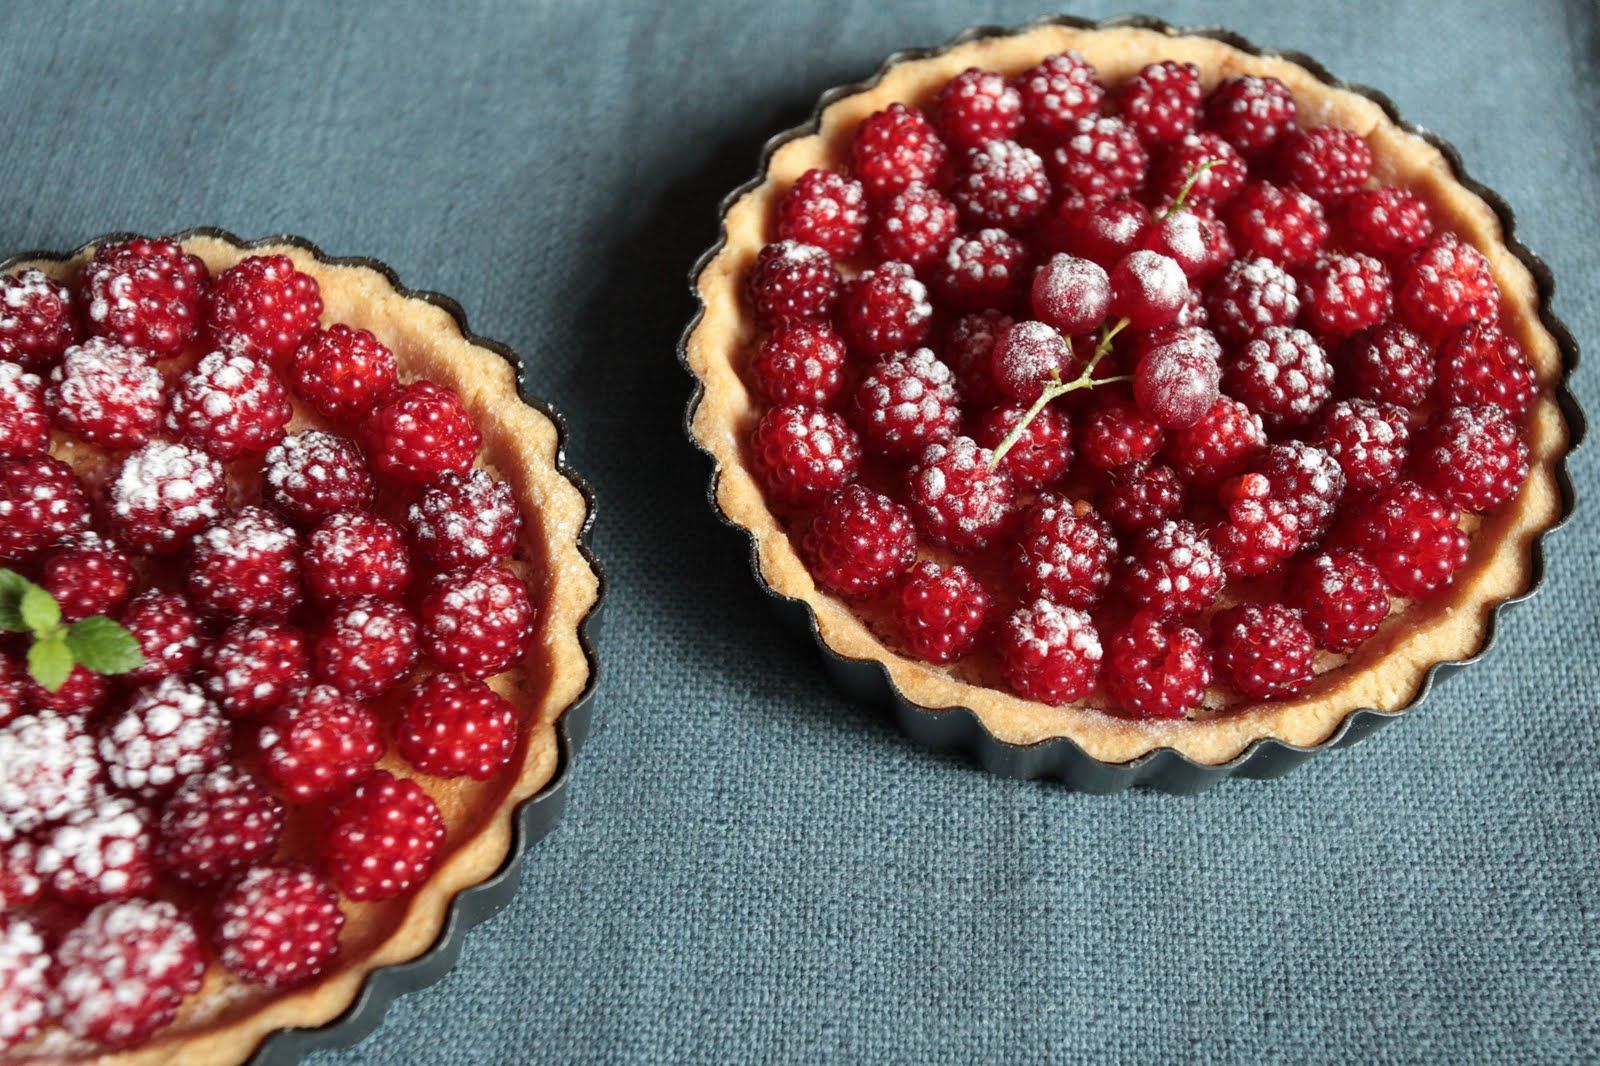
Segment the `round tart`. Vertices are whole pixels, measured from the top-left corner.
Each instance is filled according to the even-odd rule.
[[[380,970],[436,951],[473,886],[504,882],[528,831],[548,824],[596,672],[587,626],[599,603],[602,578],[585,542],[592,512],[586,488],[565,468],[558,416],[519,397],[514,355],[470,333],[453,301],[403,289],[386,267],[368,260],[333,260],[295,237],[249,242],[209,229],[162,240],[109,236],[66,256],[21,256],[0,267],[0,631],[0,1060],[30,1063],[241,1063],[279,1029],[312,1030],[372,1004],[363,991]]]
[[[1577,353],[1545,308],[1549,276],[1507,236],[1509,220],[1430,138],[1401,123],[1385,100],[1236,39],[1132,19],[1097,26],[1063,18],[1012,32],[973,30],[936,52],[897,55],[871,81],[826,94],[812,123],[770,141],[760,177],[728,198],[721,237],[692,280],[703,309],[685,335],[682,357],[700,382],[687,419],[692,439],[715,461],[714,505],[752,538],[759,580],[784,603],[802,605],[835,673],[861,692],[891,690],[906,725],[933,744],[973,744],[986,764],[1025,776],[1056,775],[1099,790],[1140,783],[1191,790],[1231,772],[1280,773],[1317,746],[1355,738],[1416,702],[1438,665],[1471,659],[1487,645],[1497,607],[1530,592],[1542,566],[1539,538],[1571,512],[1563,462],[1582,424],[1563,383]]]

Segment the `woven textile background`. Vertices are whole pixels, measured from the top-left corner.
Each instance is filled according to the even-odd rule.
[[[1234,782],[1195,799],[1136,794],[1101,799],[985,775],[961,760],[928,755],[826,685],[814,653],[781,633],[749,576],[741,541],[715,523],[703,500],[706,467],[678,431],[688,384],[672,349],[690,309],[683,275],[714,234],[714,203],[751,172],[761,140],[800,119],[823,88],[866,75],[894,48],[935,43],[973,22],[1020,22],[1042,12],[1028,3],[605,2],[519,6],[15,4],[0,11],[0,246],[66,248],[102,231],[220,225],[243,235],[300,232],[335,254],[373,254],[414,285],[457,296],[477,329],[522,351],[533,390],[566,411],[574,428],[570,457],[601,498],[597,546],[613,578],[596,733],[575,771],[565,823],[532,853],[517,902],[470,936],[459,966],[440,985],[398,1001],[375,1036],[316,1065],[374,1062],[951,1060],[1314,1061],[1592,1060],[1600,1055],[1600,739],[1600,578],[1592,448],[1573,467],[1587,505],[1552,543],[1552,575],[1541,597],[1508,617],[1489,660],[1444,684],[1424,711],[1349,752],[1322,757],[1279,783]],[[1309,51],[1342,76],[1385,89],[1408,117],[1454,140],[1472,172],[1512,202],[1524,237],[1561,279],[1556,308],[1583,344],[1599,336],[1600,16],[1593,2],[1312,4],[1270,2],[1153,4],[1153,13],[1180,23],[1225,23],[1261,44]],[[1576,384],[1596,409],[1593,367]]]

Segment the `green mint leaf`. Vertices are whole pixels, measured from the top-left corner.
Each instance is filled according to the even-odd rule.
[[[18,604],[18,610],[22,622],[36,634],[49,634],[59,626],[61,619],[60,609],[54,598],[42,588],[30,583],[23,591]]]
[[[49,692],[56,692],[62,687],[72,670],[74,663],[73,655],[64,640],[56,638],[36,640],[28,650],[27,661],[29,671],[35,681]]]
[[[0,569],[0,631],[13,632],[26,632],[28,627],[22,620],[20,613],[20,602],[24,592],[31,584],[20,573],[7,569]]]
[[[144,658],[139,642],[130,631],[115,621],[104,616],[93,616],[73,624],[66,633],[65,643],[76,661],[87,669],[102,675],[123,675],[143,664]]]

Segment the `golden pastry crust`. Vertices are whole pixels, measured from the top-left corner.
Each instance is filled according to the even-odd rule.
[[[1552,393],[1565,372],[1561,350],[1539,319],[1540,299],[1531,273],[1506,245],[1498,215],[1461,183],[1439,149],[1393,122],[1372,99],[1328,84],[1304,67],[1278,55],[1253,55],[1219,40],[1130,27],[1101,29],[1042,24],[1014,34],[969,41],[932,56],[894,63],[871,88],[839,98],[822,111],[816,132],[789,140],[773,152],[763,180],[731,205],[724,217],[724,244],[695,280],[704,313],[685,341],[685,359],[704,388],[689,425],[694,438],[714,459],[716,501],[727,517],[752,535],[762,578],[776,593],[806,602],[815,614],[819,637],[841,657],[880,661],[903,696],[928,709],[968,707],[996,739],[1019,746],[1065,736],[1101,762],[1124,763],[1168,747],[1203,765],[1222,765],[1265,737],[1304,747],[1324,741],[1358,708],[1395,711],[1410,705],[1433,665],[1473,657],[1484,645],[1492,609],[1531,587],[1535,541],[1564,515],[1556,468],[1569,449],[1569,429]],[[757,330],[742,301],[742,282],[770,231],[776,200],[806,169],[840,165],[858,122],[895,101],[926,105],[944,82],[971,65],[1015,75],[1046,55],[1072,49],[1084,54],[1106,83],[1114,86],[1151,61],[1167,59],[1195,63],[1206,88],[1240,73],[1277,77],[1294,92],[1302,125],[1336,124],[1363,134],[1374,151],[1376,180],[1407,187],[1429,202],[1443,228],[1452,229],[1486,253],[1504,297],[1505,326],[1524,347],[1542,388],[1526,423],[1531,473],[1519,496],[1476,526],[1470,558],[1450,591],[1419,605],[1399,605],[1381,632],[1347,661],[1326,672],[1299,699],[1234,706],[1227,714],[1172,722],[1136,722],[1078,705],[1051,707],[963,679],[958,668],[935,666],[903,656],[882,641],[847,604],[818,590],[781,522],[770,512],[747,462],[743,444],[762,409],[740,374]]]

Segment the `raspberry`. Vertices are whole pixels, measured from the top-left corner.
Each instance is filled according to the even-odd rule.
[[[0,563],[25,563],[37,557],[66,536],[86,529],[89,523],[89,506],[81,482],[70,466],[50,456],[31,456],[0,460]]]
[[[1199,70],[1193,64],[1162,61],[1145,66],[1124,83],[1119,93],[1119,102],[1126,121],[1144,144],[1161,145],[1178,140],[1193,129],[1198,121],[1203,92],[1199,80]]]
[[[1241,259],[1265,258],[1286,267],[1299,267],[1311,263],[1328,239],[1329,230],[1321,203],[1297,189],[1279,187],[1265,181],[1255,181],[1248,184],[1229,206],[1227,220]]]
[[[247,506],[196,535],[191,552],[187,586],[191,599],[200,610],[214,616],[276,619],[285,617],[301,602],[301,547],[298,535],[273,513],[257,506]]]
[[[950,196],[970,228],[997,227],[1015,232],[1026,229],[1040,218],[1050,204],[1051,188],[1043,161],[1036,152],[1009,140],[992,140],[967,152],[959,168]]]
[[[482,438],[455,390],[421,379],[400,387],[374,411],[366,426],[371,464],[378,474],[413,483],[427,483],[447,471],[465,471],[471,467]]]
[[[372,477],[360,448],[347,439],[318,430],[308,430],[289,435],[269,449],[264,458],[262,492],[264,501],[289,521],[309,527],[336,512],[365,510],[371,505],[375,491]]]
[[[895,594],[893,616],[902,644],[915,657],[931,663],[948,663],[963,657],[976,646],[985,628],[991,603],[989,595],[977,578],[961,565],[941,566],[929,559],[917,563],[907,572]]]
[[[1219,613],[1213,621],[1212,632],[1216,648],[1217,669],[1246,698],[1261,700],[1283,699],[1300,693],[1312,682],[1314,647],[1312,637],[1297,611],[1276,603],[1240,605]]]
[[[1325,203],[1330,203],[1356,192],[1370,177],[1373,160],[1372,152],[1360,135],[1339,127],[1323,126],[1293,131],[1285,137],[1279,147],[1278,165],[1289,183]]]
[[[35,269],[30,268],[13,275],[0,275],[0,361],[10,361],[37,372],[45,369],[79,338],[78,319],[72,308],[70,292],[66,286]]]
[[[1378,404],[1365,400],[1342,401],[1327,410],[1313,442],[1337,460],[1351,489],[1367,493],[1385,488],[1399,479],[1409,453],[1409,423],[1406,409],[1390,404]]]
[[[1178,264],[1186,278],[1197,284],[1208,282],[1234,260],[1234,249],[1225,227],[1205,204],[1197,204],[1166,215],[1146,229],[1141,239],[1144,250],[1165,256]]]
[[[1371,502],[1357,515],[1353,535],[1355,543],[1373,562],[1390,588],[1400,596],[1414,597],[1424,595],[1448,584],[1467,557],[1469,543],[1467,534],[1459,528],[1460,513],[1455,505],[1412,481],[1401,480]]]
[[[202,652],[202,625],[186,598],[179,593],[150,588],[136,596],[122,612],[121,623],[138,640],[145,661],[124,677],[133,684],[145,685],[165,677],[186,675],[198,661]]]
[[[837,414],[797,406],[769,408],[752,434],[750,443],[755,471],[768,497],[781,505],[803,505],[815,503],[855,479],[860,465],[861,445],[856,435]]]
[[[1009,324],[999,331],[991,351],[992,379],[1001,394],[1016,401],[1030,403],[1039,397],[1045,386],[1056,380],[1068,380],[1076,376],[1072,350],[1061,334],[1043,322],[1026,320]]]
[[[815,168],[807,171],[793,184],[777,206],[777,230],[780,238],[821,248],[835,259],[851,258],[861,248],[867,221],[865,194],[860,183],[838,174]]]
[[[1215,132],[1188,133],[1171,146],[1155,168],[1151,181],[1151,189],[1158,200],[1170,203],[1199,168],[1206,163],[1214,164],[1196,178],[1188,193],[1187,202],[1221,205],[1239,193],[1247,178],[1247,167],[1238,150],[1229,142]]]
[[[1261,418],[1244,404],[1228,396],[1221,396],[1205,415],[1193,424],[1176,431],[1169,441],[1167,449],[1168,460],[1181,477],[1191,484],[1202,486],[1214,485],[1242,471],[1266,445],[1266,437]]]
[[[1271,445],[1254,466],[1254,470],[1267,476],[1272,483],[1274,497],[1287,503],[1298,521],[1302,545],[1319,542],[1332,522],[1345,489],[1345,476],[1337,460],[1326,451],[1299,441],[1285,441]]]
[[[1287,503],[1275,498],[1272,481],[1260,473],[1248,473],[1224,482],[1219,488],[1218,497],[1226,512],[1226,521],[1211,531],[1211,536],[1229,579],[1250,577],[1272,572],[1297,551],[1300,544],[1299,521]]]
[[[1080,420],[1078,433],[1079,449],[1085,462],[1098,469],[1108,470],[1152,458],[1159,452],[1165,440],[1165,435],[1159,424],[1143,414],[1134,403],[1119,396],[1113,396],[1086,410]]]
[[[959,232],[958,208],[936,189],[915,182],[896,193],[878,212],[870,236],[871,250],[878,261],[899,261],[918,267],[928,264],[938,257]]]
[[[448,471],[430,485],[407,511],[407,528],[417,555],[438,569],[450,569],[492,562],[513,553],[523,523],[510,486],[478,469],[465,474]]]
[[[1146,250],[1137,250],[1122,258],[1109,272],[1111,294],[1110,313],[1113,317],[1126,318],[1133,329],[1146,330],[1171,323],[1187,300],[1189,283],[1180,265],[1170,257]]]
[[[1309,328],[1327,337],[1341,338],[1387,321],[1392,308],[1391,286],[1388,271],[1378,260],[1360,253],[1350,254],[1333,253],[1321,256],[1302,278],[1305,299],[1304,322]]]
[[[1436,413],[1418,432],[1413,453],[1415,481],[1469,511],[1490,511],[1514,496],[1528,475],[1528,449],[1516,426],[1501,408],[1488,404],[1453,407]]]
[[[1341,550],[1308,557],[1296,563],[1285,583],[1288,605],[1300,611],[1307,629],[1318,646],[1337,652],[1352,651],[1377,631],[1391,608],[1382,577],[1377,568],[1358,551]]]
[[[421,882],[431,871],[447,833],[436,803],[416,782],[378,770],[373,772],[335,809],[325,845],[325,857],[329,875],[344,894],[357,901],[381,900],[394,897]]]
[[[107,796],[76,810],[43,838],[35,858],[35,867],[41,879],[59,899],[74,905],[90,906],[110,900],[125,899],[149,893],[156,885],[156,841],[151,810],[125,796]]]
[[[1144,719],[1182,719],[1202,701],[1212,678],[1211,655],[1204,636],[1192,628],[1152,615],[1140,615],[1109,641],[1105,663],[1106,689],[1122,710],[1133,717]]]
[[[1134,398],[1140,412],[1158,427],[1178,429],[1200,425],[1219,401],[1221,347],[1210,333],[1198,327],[1184,327],[1149,347],[1140,357],[1135,369],[1133,387]]]
[[[1293,128],[1297,105],[1292,93],[1281,81],[1272,77],[1262,78],[1246,75],[1225,80],[1216,86],[1206,104],[1206,124],[1246,155],[1253,155],[1271,147]]]
[[[4,648],[0,648],[0,728],[25,713],[27,696],[32,683],[26,668],[20,659]],[[0,911],[5,910],[3,893],[0,893]],[[3,875],[4,864],[0,862],[0,875]],[[5,835],[0,833],[0,843]]]
[[[57,602],[65,620],[75,621],[94,615],[112,615],[121,607],[132,591],[136,580],[131,558],[118,546],[90,530],[64,538],[43,561],[38,582]]]
[[[50,420],[45,401],[45,390],[41,379],[17,363],[0,362],[0,458],[42,455],[49,445]]]
[[[1146,530],[1137,537],[1124,564],[1124,578],[1119,590],[1140,607],[1149,608],[1163,615],[1188,615],[1208,607],[1221,592],[1225,578],[1222,562],[1208,538],[1187,520],[1175,520]]]
[[[999,400],[992,373],[992,350],[998,335],[1015,321],[1011,317],[995,309],[961,316],[952,326],[944,344],[945,361],[955,373],[959,383],[959,392],[963,399],[974,406],[986,406]]]
[[[232,881],[219,896],[213,910],[213,942],[218,958],[231,973],[245,981],[277,990],[298,987],[322,972],[339,951],[339,935],[345,921],[335,888],[322,877],[302,867],[262,865],[252,868]]]
[[[941,259],[936,260],[929,269],[930,282],[949,306],[958,311],[978,311],[990,308],[1007,309],[1014,305],[1027,281],[1028,252],[1023,243],[1000,228],[987,228],[976,233],[959,235],[949,243]]]
[[[1049,405],[1038,412],[1005,455],[1001,464],[1020,488],[1039,489],[1061,478],[1070,466],[1073,455],[1071,425],[1067,418]],[[995,450],[1025,417],[1027,409],[1018,404],[991,409],[977,425],[973,436],[982,447]]]
[[[1436,340],[1471,323],[1497,321],[1500,293],[1487,260],[1480,251],[1453,233],[1444,233],[1431,239],[1397,270],[1395,303],[1399,319],[1426,338]]]
[[[838,311],[840,332],[853,350],[866,355],[877,355],[914,348],[926,338],[932,323],[932,307],[925,287],[908,264],[890,261],[864,271],[845,286]]]
[[[423,648],[434,662],[475,680],[502,673],[525,656],[529,648],[536,615],[523,582],[508,568],[490,565],[469,571],[456,571],[438,577],[419,605]]]
[[[1101,510],[1118,530],[1126,534],[1137,533],[1177,517],[1182,509],[1185,497],[1183,484],[1170,466],[1146,462],[1136,462],[1111,470],[1100,499]]]
[[[1145,183],[1149,167],[1148,156],[1134,129],[1120,118],[1092,116],[1080,119],[1065,138],[1051,147],[1045,158],[1052,185],[1064,193],[1070,189],[1088,200],[1108,199],[1132,193]]]
[[[1514,419],[1520,419],[1530,407],[1537,392],[1537,382],[1519,343],[1496,326],[1473,323],[1450,335],[1441,345],[1438,353],[1437,400],[1448,406],[1466,404],[1492,404],[1500,407]]]
[[[361,699],[373,698],[389,690],[409,673],[416,661],[418,650],[418,625],[409,612],[399,605],[376,599],[363,599],[339,605],[329,614],[312,646],[316,677],[348,696]]]
[[[32,840],[24,837],[0,843],[0,939],[3,939],[4,915],[40,900],[44,888],[36,868],[37,847]],[[5,1047],[2,1027],[0,1027],[0,1050]],[[4,1011],[3,991],[0,991],[0,1014]],[[5,988],[5,982],[0,980],[0,990]]]
[[[210,283],[204,262],[170,241],[140,238],[118,245],[100,247],[83,269],[81,281],[86,323],[91,334],[110,337],[124,345],[147,349],[161,359],[179,354],[196,335],[200,326]]]
[[[29,678],[25,682],[27,687],[26,702],[36,713],[50,712],[55,714],[85,717],[95,714],[104,706],[110,694],[110,681],[105,676],[92,672],[81,666],[74,666],[63,685],[52,693]]]
[[[240,621],[232,624],[206,649],[203,682],[206,692],[231,719],[248,719],[262,717],[284,703],[291,694],[306,686],[310,678],[310,661],[305,637],[300,630],[283,623]]]
[[[1387,259],[1400,258],[1420,248],[1433,233],[1433,224],[1428,204],[1413,193],[1397,187],[1386,186],[1352,193],[1341,205],[1340,218],[1349,246],[1356,251]]]
[[[1341,352],[1345,380],[1352,395],[1358,398],[1412,409],[1423,403],[1433,388],[1436,372],[1434,354],[1424,341],[1409,329],[1397,323],[1391,322],[1351,337]]]
[[[32,1038],[51,1015],[49,971],[50,955],[39,929],[26,918],[16,914],[0,913],[0,1054]]]
[[[1080,53],[1070,50],[1064,53],[1049,55],[1017,77],[1016,86],[1021,98],[1025,124],[1030,131],[1048,141],[1062,139],[1071,133],[1079,120],[1097,114],[1106,91],[1098,81],[1095,69]]]
[[[185,882],[198,885],[211,884],[272,855],[284,828],[283,805],[246,772],[227,764],[189,778],[166,802],[161,814],[159,855],[163,866]]]
[[[900,461],[920,453],[927,444],[950,438],[959,426],[961,419],[953,373],[925,347],[915,352],[888,356],[876,364],[862,378],[854,394],[854,419],[868,452]]]
[[[850,146],[850,171],[863,185],[869,197],[880,200],[889,198],[912,183],[935,185],[948,157],[948,149],[926,118],[919,112],[898,102],[864,119],[857,128]]]
[[[1302,425],[1314,418],[1332,395],[1333,368],[1321,346],[1306,331],[1273,325],[1261,331],[1228,361],[1223,385],[1231,395],[1242,401],[1268,425],[1275,428]]]
[[[783,240],[763,247],[749,277],[748,292],[759,322],[769,328],[800,322],[826,320],[840,293],[840,279],[830,256],[822,248],[790,240]]]
[[[486,780],[509,763],[515,752],[518,728],[515,708],[483,682],[465,679],[452,674],[434,674],[416,683],[406,697],[396,731],[396,750],[416,769],[436,777],[451,778],[465,775],[477,780]]]
[[[1003,470],[991,469],[992,453],[968,437],[958,436],[946,442],[930,445],[906,476],[910,508],[918,528],[930,543],[967,555],[981,550],[1004,532],[1011,520],[1016,491],[1010,475]]]
[[[1244,344],[1259,331],[1268,327],[1292,325],[1301,309],[1297,282],[1281,267],[1268,258],[1238,259],[1229,265],[1207,294],[1206,303],[1212,326],[1224,342],[1230,345]]]
[[[336,324],[326,330],[312,329],[294,353],[288,371],[288,380],[294,391],[322,415],[336,422],[353,422],[361,419],[398,387],[397,362],[392,352],[369,331]]]
[[[1151,222],[1149,210],[1134,200],[1123,197],[1088,203],[1069,197],[1063,201],[1055,217],[1045,229],[1045,243],[1052,248],[1091,261],[1108,270],[1139,246]]]
[[[257,358],[279,366],[292,355],[310,330],[314,329],[323,310],[318,283],[313,277],[297,270],[292,259],[285,255],[249,256],[214,278],[207,324],[218,342],[227,347],[236,347]]]
[[[799,545],[814,578],[822,588],[839,595],[855,598],[869,597],[887,588],[916,558],[917,537],[908,511],[899,504],[862,486],[852,484],[831,498],[814,518]]]
[[[1057,706],[1078,699],[1091,692],[1099,677],[1103,655],[1100,638],[1088,613],[1058,605],[1042,598],[1018,608],[1001,623],[996,634],[996,648],[1008,686],[1024,698]]]
[[[1035,272],[1030,292],[1032,309],[1039,319],[1063,333],[1071,335],[1088,333],[1103,322],[1109,310],[1111,295],[1110,279],[1105,269],[1092,261],[1057,253]]]
[[[175,677],[166,677],[153,686],[141,689],[122,713],[111,720],[100,733],[97,749],[113,785],[148,797],[168,792],[190,776],[210,769],[226,759],[230,745],[230,730],[226,720],[197,684]]]
[[[946,143],[957,150],[976,149],[994,140],[1013,137],[1024,121],[1022,96],[1001,73],[972,67],[951,78],[939,91],[934,104],[940,131]]]
[[[334,602],[372,596],[384,599],[397,599],[411,580],[410,558],[400,529],[382,518],[367,513],[351,512],[332,515],[322,521],[308,537],[303,560],[306,586],[323,601]]]
[[[771,404],[796,404],[817,407],[827,407],[843,388],[846,348],[841,338],[824,322],[783,327],[766,334],[751,361],[750,372],[758,391]]]
[[[110,487],[107,519],[112,535],[138,552],[153,554],[176,551],[223,513],[227,487],[223,470],[215,458],[187,445],[153,441],[124,459]]]
[[[130,900],[102,904],[90,913],[78,927],[67,934],[56,953],[52,974],[57,1012],[64,1027],[77,1036],[114,1048],[138,1044],[173,1019],[184,999],[200,988],[206,965],[198,936],[193,926],[170,901]]]
[[[378,720],[365,706],[328,685],[319,685],[298,690],[272,714],[258,735],[265,775],[275,783],[289,802],[300,804],[331,797],[367,776],[385,751]]]
[[[0,729],[0,843],[55,822],[90,803],[99,788],[101,768],[94,755],[94,742],[86,731],[81,717],[42,712],[18,717]]]
[[[115,450],[142,445],[159,428],[166,406],[166,384],[150,353],[97,336],[67,349],[60,363],[54,368],[46,398],[58,428],[86,442]]]
[[[175,384],[166,418],[167,429],[180,435],[184,443],[197,447],[224,461],[265,451],[282,438],[292,410],[286,391],[269,365],[240,352],[216,351],[205,356],[196,366],[182,375]]]
[[[1089,608],[1098,603],[1110,585],[1118,547],[1109,525],[1086,502],[1071,502],[1057,496],[1041,496],[1023,513],[1012,559],[1013,570],[1026,598],[1042,598],[1067,607]]]

